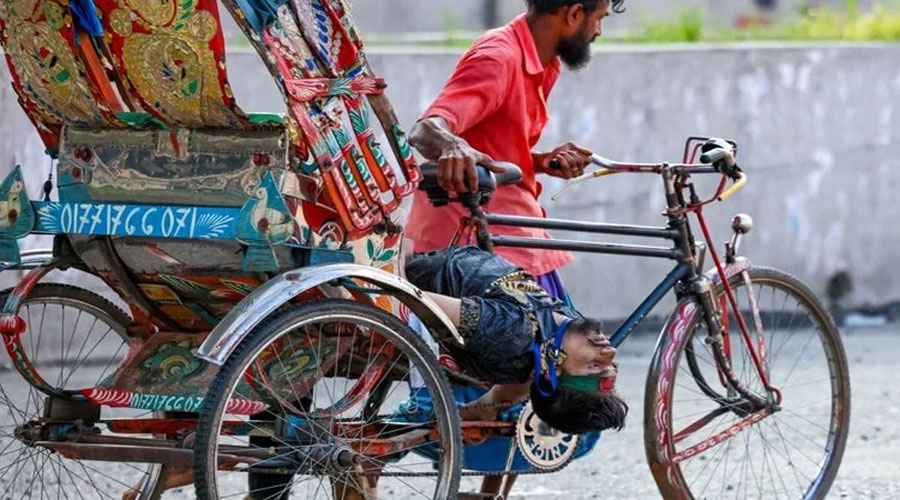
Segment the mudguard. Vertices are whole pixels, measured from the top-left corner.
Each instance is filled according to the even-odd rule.
[[[307,290],[341,279],[358,279],[391,293],[408,307],[429,329],[437,342],[453,342],[462,346],[464,341],[443,311],[419,289],[401,277],[371,267],[354,264],[324,264],[286,272],[268,281],[252,292],[219,322],[196,352],[197,357],[221,366],[237,346],[257,325],[279,308]]]

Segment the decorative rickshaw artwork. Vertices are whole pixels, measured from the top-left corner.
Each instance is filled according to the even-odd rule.
[[[198,499],[246,498],[250,493],[281,488],[280,497],[311,477],[320,485],[311,495],[346,500],[416,496],[441,500],[456,498],[463,467],[487,475],[555,472],[589,451],[600,435],[573,436],[549,427],[535,414],[537,404],[506,405],[496,417],[461,421],[457,403],[485,387],[439,350],[466,344],[443,310],[401,274],[400,247],[407,199],[423,178],[400,124],[386,97],[387,83],[372,72],[346,0],[222,0],[261,57],[283,95],[286,115],[247,115],[238,108],[227,81],[223,38],[216,0],[0,0],[0,38],[20,102],[56,163],[57,198],[30,200],[19,167],[0,183],[0,259],[30,270],[2,299],[0,333],[11,364],[28,385],[24,391],[0,387],[13,426],[0,436],[0,472],[8,498],[60,497],[158,499],[166,488],[193,483]],[[747,180],[735,162],[736,144],[714,139],[690,138],[683,163],[625,164],[597,157],[594,178],[624,172],[660,175],[665,182],[667,227],[524,219],[528,227],[664,239],[666,247],[557,241],[561,248],[673,259],[678,264],[609,339],[618,347],[669,291],[677,290],[679,303],[660,337],[648,376],[644,421],[648,463],[664,498],[691,498],[697,494],[690,473],[706,486],[721,467],[685,466],[725,455],[721,491],[761,489],[752,496],[824,497],[841,461],[849,423],[849,380],[839,332],[821,302],[801,283],[781,271],[758,267],[736,254],[741,237],[753,226],[749,216],[736,216],[723,264],[702,214],[703,206],[730,198]],[[814,478],[795,495],[768,495],[761,480],[731,487],[727,440],[742,435],[735,459],[751,460],[749,443],[766,433],[748,429],[783,417],[783,411],[827,423],[799,434],[825,452],[792,477]],[[801,345],[804,368],[825,368],[799,391],[832,404],[830,411],[806,417],[816,406],[794,405],[797,394],[775,386],[777,364],[766,348],[786,312],[761,308],[763,292],[767,303],[789,305],[810,338]],[[121,301],[115,303],[85,287],[49,282],[49,273],[71,268],[101,279]],[[31,234],[54,236],[52,256],[33,264],[19,248],[19,240]],[[474,201],[469,208],[483,248],[495,244],[486,226],[511,219],[485,214]],[[715,196],[699,201],[691,175],[721,176]],[[797,468],[796,462],[765,452],[761,469]],[[824,355],[810,362],[810,347],[821,347]],[[707,250],[716,269],[702,269]],[[699,152],[719,159],[694,163]],[[781,355],[791,374],[798,362]]]
[[[132,94],[142,103],[144,109],[169,125],[187,128],[210,127],[245,127],[249,125],[247,118],[236,106],[226,76],[224,44],[216,0],[101,0],[96,3],[103,13],[104,29],[119,73],[126,81]]]
[[[174,137],[170,131],[157,129],[118,131],[67,128],[58,166],[61,201],[83,202],[88,201],[128,202],[139,196],[146,203],[241,207],[266,171],[277,172],[278,179],[283,179],[287,170],[287,137],[281,125],[251,130],[180,130]]]
[[[248,271],[277,271],[279,266],[272,247],[286,242],[294,235],[295,229],[294,218],[278,188],[274,176],[268,171],[263,177],[259,185],[254,189],[252,198],[248,200],[240,212],[235,237],[247,246],[243,268]]]
[[[97,81],[92,81],[88,65],[96,63],[96,59],[82,57],[77,47],[85,38],[76,38],[76,23],[65,2],[54,0],[3,0],[0,4],[0,37],[16,90],[24,110],[38,129],[48,149],[55,149],[58,144],[61,126],[65,124],[109,128],[122,125],[113,115],[118,110],[118,102],[108,102],[109,94],[103,94]]]
[[[29,201],[22,176],[20,167],[17,166],[9,176],[0,185],[0,261],[7,262],[15,262],[19,260],[19,250],[17,240],[31,232],[34,227],[36,218],[34,209]]]

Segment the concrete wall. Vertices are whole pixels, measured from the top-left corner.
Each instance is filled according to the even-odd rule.
[[[741,144],[740,160],[752,179],[747,189],[726,204],[708,210],[716,241],[727,240],[729,216],[742,211],[754,215],[757,225],[743,247],[756,263],[789,269],[823,293],[828,277],[846,269],[856,285],[852,301],[879,303],[900,298],[900,273],[894,265],[900,234],[896,229],[899,212],[895,200],[900,184],[900,45],[617,47],[600,49],[588,70],[565,74],[551,97],[551,120],[541,145],[546,148],[571,139],[612,158],[643,161],[680,160],[683,141],[688,135],[705,134],[734,138]],[[578,263],[562,271],[579,305],[591,313],[613,318],[626,314],[669,269],[669,262],[626,257],[580,256]],[[577,190],[556,203],[545,199],[550,216],[588,220],[661,224],[663,204],[660,183],[654,177],[626,176],[606,178]],[[406,128],[437,93],[459,55],[449,50],[426,53],[384,52],[372,54],[373,63],[390,84],[389,94]],[[14,156],[27,165],[31,191],[38,190],[49,165],[40,153],[40,143],[15,102],[4,64],[0,72],[0,166],[5,170]],[[256,111],[283,111],[283,103],[254,53],[232,53],[228,61],[236,94],[245,109]],[[549,180],[545,192],[554,193],[561,183]]]

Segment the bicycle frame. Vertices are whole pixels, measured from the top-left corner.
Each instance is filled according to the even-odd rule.
[[[675,267],[647,296],[609,338],[613,346],[620,346],[643,320],[673,288],[680,298],[692,296],[699,305],[710,334],[709,340],[716,360],[730,386],[757,409],[772,408],[781,402],[780,392],[769,384],[764,363],[757,353],[728,281],[729,276],[718,255],[703,214],[703,208],[710,203],[727,199],[744,185],[746,177],[739,172],[734,186],[726,188],[728,178],[720,169],[710,165],[690,163],[700,149],[699,145],[690,151],[691,142],[702,138],[690,138],[685,153],[685,164],[662,164],[619,163],[595,156],[594,163],[603,167],[589,177],[597,177],[619,173],[647,173],[660,175],[663,181],[667,205],[666,216],[669,223],[664,227],[586,222],[490,214],[482,211],[477,197],[461,197],[460,201],[471,211],[471,217],[463,221],[454,238],[455,245],[469,229],[468,238],[474,237],[482,249],[492,251],[496,247],[560,250],[576,252],[671,259],[676,262]],[[714,297],[713,281],[701,269],[707,249],[715,265],[715,272],[728,300],[728,304],[733,310],[744,341],[752,357],[758,376],[768,395],[756,394],[739,381],[732,372],[729,359],[722,344],[725,332]],[[492,225],[639,237],[672,241],[670,246],[654,246],[516,237],[489,234]],[[723,176],[714,196],[705,200],[700,199],[691,179],[691,174],[718,174]],[[689,220],[691,213],[697,218],[705,244],[696,242]]]

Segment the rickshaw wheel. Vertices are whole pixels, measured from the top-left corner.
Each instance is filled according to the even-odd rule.
[[[52,387],[60,390],[92,387],[113,374],[128,352],[128,341],[125,329],[130,320],[128,315],[108,300],[83,288],[63,284],[39,283],[24,300],[19,313],[27,326],[20,336],[23,352],[37,373]],[[46,448],[28,445],[22,437],[29,424],[43,417],[47,400],[46,395],[29,385],[22,391],[22,378],[7,356],[0,366],[0,483],[9,498],[51,498],[118,499],[126,491],[140,484],[135,500],[158,500],[157,481],[161,468],[153,465],[121,463],[98,463],[66,458]],[[128,409],[104,409],[104,417],[137,418],[150,412]],[[8,289],[0,293],[0,303],[5,303],[9,293]]]
[[[197,497],[202,500],[241,498],[281,500],[307,498],[332,498],[336,500],[375,498],[376,492],[382,498],[425,497],[435,499],[457,498],[462,445],[459,418],[448,382],[436,358],[421,338],[400,320],[372,306],[356,302],[330,299],[297,305],[281,311],[257,327],[231,354],[213,383],[201,409],[195,445],[194,464]],[[267,408],[252,415],[240,415],[228,402],[249,400],[264,403]],[[430,400],[429,412],[414,403]]]

